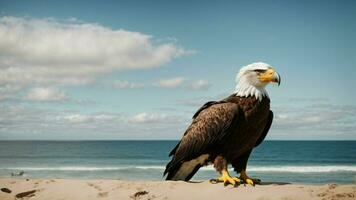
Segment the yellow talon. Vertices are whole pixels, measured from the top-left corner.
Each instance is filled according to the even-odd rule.
[[[246,179],[244,180],[246,184],[247,183],[249,185],[255,186],[253,185],[255,185],[252,179]]]
[[[243,170],[242,172],[241,170],[240,177],[244,182],[244,183],[249,185],[254,186],[255,184],[251,178],[245,173],[247,172]]]
[[[240,183],[241,183],[241,180],[239,178],[235,177],[231,177],[227,171],[225,170],[222,171],[222,176],[217,179],[218,182],[222,182],[226,185],[231,184],[234,186],[235,186]]]

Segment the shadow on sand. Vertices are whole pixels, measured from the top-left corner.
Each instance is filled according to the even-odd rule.
[[[287,185],[292,183],[286,182],[262,182],[257,185]]]

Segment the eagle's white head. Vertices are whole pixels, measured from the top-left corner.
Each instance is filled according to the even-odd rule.
[[[235,91],[237,97],[238,96],[244,97],[253,96],[257,99],[262,100],[263,96],[268,96],[265,86],[269,83],[272,82],[280,84],[281,80],[280,75],[268,64],[260,62],[256,62],[258,63],[253,63],[246,66],[242,67],[236,77],[236,81],[237,83]]]

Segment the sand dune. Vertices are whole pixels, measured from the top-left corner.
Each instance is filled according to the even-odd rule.
[[[107,180],[85,180],[63,179],[18,179],[4,178],[0,180],[0,187],[10,189],[12,193],[8,193],[0,191],[0,200],[16,199],[15,195],[24,192],[35,190],[35,192],[19,199],[44,200],[78,200],[82,199],[89,200],[95,199],[120,200],[130,199],[155,200],[161,200],[202,199],[243,199],[270,200],[279,199],[283,200],[316,199],[330,200],[339,199],[356,199],[356,185],[343,185],[333,184],[319,185],[279,184],[271,183],[264,185],[257,185],[256,187],[239,185],[237,188],[230,186],[225,187],[221,184],[212,184],[206,181],[194,183],[178,182],[161,182],[139,181]]]

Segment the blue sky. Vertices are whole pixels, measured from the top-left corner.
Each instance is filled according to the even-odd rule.
[[[356,93],[354,88],[356,84],[356,23],[356,3],[352,1],[228,1],[222,2],[208,1],[37,1],[0,1],[0,108],[0,139],[176,139],[180,138],[195,111],[206,101],[219,99],[231,93],[235,86],[235,76],[240,67],[258,61],[268,62],[282,75],[281,87],[267,86],[272,101],[272,108],[276,116],[268,139],[356,139]]]

